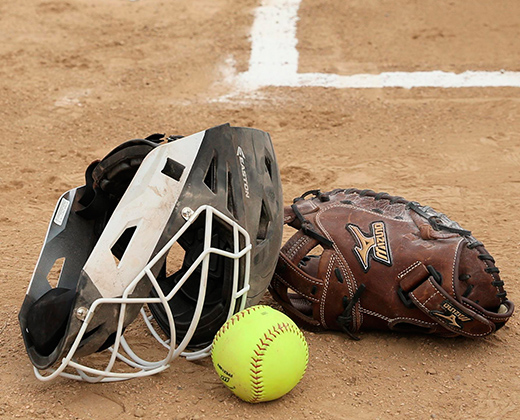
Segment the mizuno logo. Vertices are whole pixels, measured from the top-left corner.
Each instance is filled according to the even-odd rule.
[[[458,320],[456,315],[455,314],[445,315],[441,313],[435,313],[434,315],[437,317],[444,319],[447,324],[458,328],[462,328],[461,327],[457,321]]]
[[[446,300],[441,303],[441,308],[444,309],[444,313],[439,311],[430,311],[430,314],[438,318],[445,323],[450,326],[461,329],[463,328],[463,323],[467,322],[472,320],[472,318],[458,310],[452,303]]]
[[[370,260],[372,259],[385,265],[390,266],[392,265],[391,253],[388,241],[385,224],[381,221],[371,223],[371,234],[366,234],[357,226],[353,224],[348,224],[347,228],[353,236],[356,241],[357,246],[354,247],[353,251],[363,268],[364,272],[368,272],[370,268]]]

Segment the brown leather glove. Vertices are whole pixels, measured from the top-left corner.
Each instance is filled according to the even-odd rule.
[[[311,191],[294,200],[294,204],[285,208],[285,223],[298,230],[282,248],[275,274],[270,286],[270,292],[289,315],[303,326],[344,331],[355,338],[354,333],[361,329],[384,329],[415,332],[419,331],[445,336],[462,335],[472,337],[486,336],[503,326],[514,312],[514,304],[508,300],[494,260],[481,243],[457,223],[427,206],[368,190],[338,189],[325,193]],[[305,199],[311,193],[313,198]]]

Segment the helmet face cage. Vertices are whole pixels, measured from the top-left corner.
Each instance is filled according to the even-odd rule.
[[[272,274],[281,240],[283,202],[278,170],[269,136],[258,130],[229,127],[224,125],[156,147],[146,156],[109,219],[100,229],[98,220],[87,220],[76,214],[83,187],[66,192],[59,200],[19,317],[26,348],[39,380],[50,380],[60,375],[65,377],[93,382],[122,380],[155,374],[167,368],[169,363],[180,355],[194,360],[209,355],[212,338],[220,326],[234,313],[254,303],[264,293]],[[139,314],[163,352],[159,359],[139,354],[123,334]],[[167,256],[175,246],[185,250],[182,268],[169,277],[166,273]],[[56,287],[50,286],[47,276],[55,261],[64,257],[65,261]],[[225,179],[208,180],[208,170],[220,175],[222,166],[228,170]],[[100,351],[92,364],[83,358]],[[48,324],[56,325],[49,335],[45,329]],[[244,166],[244,149],[249,162]],[[219,157],[219,165],[215,165],[215,156]],[[108,359],[99,367],[102,357]],[[249,200],[256,192],[257,200]]]
[[[209,206],[201,206],[195,212],[183,209],[185,213],[192,214],[182,228],[143,269],[127,287],[121,297],[96,299],[89,309],[79,307],[74,315],[83,318],[83,324],[68,353],[62,360],[60,365],[49,374],[43,373],[35,368],[35,375],[42,380],[50,380],[59,375],[70,378],[83,380],[91,382],[123,380],[141,376],[153,375],[167,368],[170,361],[181,355],[192,361],[209,355],[210,345],[197,351],[184,352],[196,329],[202,311],[207,283],[210,257],[216,254],[231,260],[235,268],[233,278],[231,301],[227,318],[235,312],[236,306],[241,311],[245,306],[247,293],[249,289],[250,254],[251,244],[248,232],[219,211]],[[176,286],[168,295],[164,294],[154,273],[156,267],[162,264],[165,257],[170,249],[193,223],[203,217],[205,226],[204,248],[199,256],[178,282]],[[90,322],[95,316],[100,307],[113,304],[120,305],[119,318],[114,344],[109,348],[110,356],[104,369],[88,367],[76,361],[74,356],[88,328]],[[156,361],[145,360],[134,351],[123,335],[123,329],[126,310],[129,305],[136,305],[141,308],[140,313],[151,334],[166,350],[167,354],[163,359]],[[179,291],[192,273],[199,267],[201,268],[199,299],[188,330],[180,342],[176,345],[176,328],[169,302]],[[226,223],[233,229],[234,247],[232,252],[212,247],[211,242],[212,225],[216,217],[222,222]],[[161,305],[167,316],[172,338],[165,340],[152,322],[153,318],[141,307],[145,304]],[[150,281],[157,297],[131,297],[135,287],[145,278]],[[135,369],[130,372],[111,372],[118,359]],[[243,279],[239,279],[239,264],[243,261],[245,267]],[[76,374],[65,372],[67,367],[75,368]]]

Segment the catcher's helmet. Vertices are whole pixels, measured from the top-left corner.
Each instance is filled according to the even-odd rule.
[[[226,124],[186,137],[168,138],[166,142],[158,135],[123,143],[100,161],[93,162],[86,171],[86,185],[66,192],[59,200],[19,315],[20,323],[27,351],[39,379],[48,380],[58,375],[95,382],[120,380],[153,374],[165,369],[170,361],[181,354],[193,360],[208,355],[214,334],[232,314],[259,301],[271,280],[281,243],[283,220],[281,182],[269,134],[255,129],[232,127]],[[167,355],[158,361],[149,361],[138,356],[123,335],[140,312],[152,335],[166,349]],[[77,359],[109,348],[111,354],[105,368],[88,367]],[[57,285],[52,287],[47,278],[56,261],[63,258],[64,262]],[[172,270],[170,260],[173,250],[182,254]],[[115,366],[118,359],[133,367],[123,371]]]

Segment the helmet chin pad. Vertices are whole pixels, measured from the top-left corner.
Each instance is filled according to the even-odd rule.
[[[38,353],[45,356],[50,355],[64,337],[70,315],[74,302],[76,294],[75,290],[57,287],[48,291],[42,297],[32,304],[27,314],[27,324],[26,328],[27,336]]]

